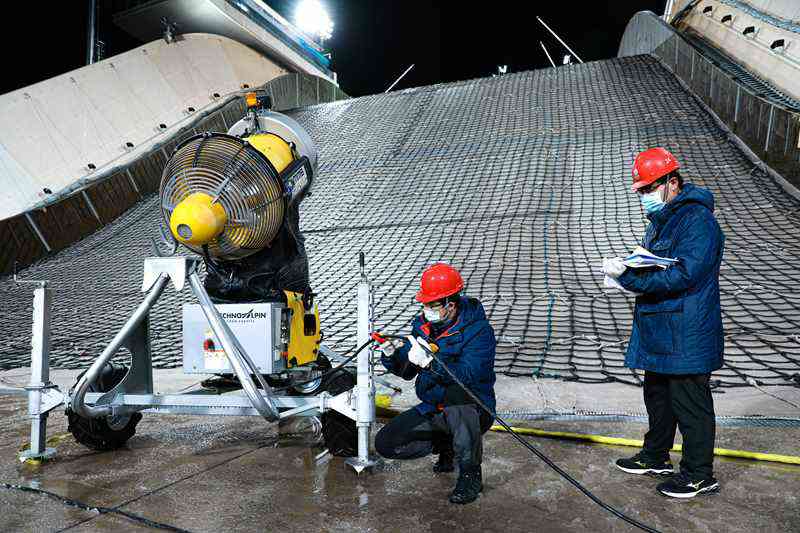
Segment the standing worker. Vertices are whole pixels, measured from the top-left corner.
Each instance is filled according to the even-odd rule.
[[[627,290],[637,293],[632,332],[625,360],[625,367],[644,370],[644,398],[649,420],[649,430],[645,435],[643,449],[632,458],[617,460],[616,467],[633,474],[673,474],[669,454],[678,427],[683,437],[683,453],[679,472],[656,488],[662,495],[688,499],[699,494],[719,491],[719,485],[713,474],[713,453],[715,438],[715,414],[709,382],[711,372],[722,367],[724,346],[720,301],[719,275],[724,245],[724,236],[714,216],[714,198],[708,190],[683,181],[676,158],[664,148],[652,148],[640,153],[634,161],[632,190],[637,193],[650,221],[643,240],[643,247],[660,257],[675,258],[679,261],[666,269],[627,269],[620,258],[605,259],[603,270]]]
[[[415,390],[422,403],[394,418],[376,434],[375,447],[379,454],[389,459],[414,459],[437,453],[439,458],[433,467],[435,473],[451,472],[455,470],[454,459],[459,463],[459,475],[456,485],[449,497],[451,503],[464,504],[474,501],[482,490],[482,436],[491,426],[493,417],[481,409],[423,348],[423,342],[436,347],[437,355],[461,382],[494,412],[495,406],[494,385],[495,381],[494,364],[496,343],[493,329],[488,322],[482,305],[478,300],[461,295],[464,285],[463,279],[456,269],[444,263],[435,263],[424,271],[416,300],[422,304],[422,314],[417,316],[412,323],[412,334],[395,344],[386,342],[382,347],[382,363],[388,371],[406,380],[416,377]]]

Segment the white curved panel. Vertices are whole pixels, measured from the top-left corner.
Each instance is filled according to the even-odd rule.
[[[56,194],[87,180],[107,167],[131,160],[166,136],[157,125],[164,123],[172,130],[191,120],[190,106],[198,112],[215,103],[214,93],[224,96],[240,89],[244,83],[254,88],[287,71],[244,45],[222,36],[205,34],[187,34],[171,45],[160,40],[108,59],[7,94],[0,96],[0,191],[0,220],[25,211],[47,197],[44,187]],[[97,167],[93,173],[86,167],[90,162]],[[128,142],[135,144],[132,151],[125,149]]]
[[[789,21],[800,22],[800,3],[796,0],[745,0],[745,3],[760,11],[779,18]]]
[[[771,83],[783,92],[796,99],[800,99],[800,34],[773,26],[740,10],[730,6],[719,0],[705,0],[687,16],[683,24],[688,27],[725,52],[753,73]],[[776,50],[771,49],[770,45],[778,39],[784,39],[785,46]],[[745,37],[742,30],[752,25],[756,30]],[[706,15],[701,12],[706,7],[711,7],[712,11]],[[727,15],[731,15],[731,20],[724,23],[720,20]],[[749,2],[753,6],[757,2]],[[799,4],[800,0],[794,0]]]

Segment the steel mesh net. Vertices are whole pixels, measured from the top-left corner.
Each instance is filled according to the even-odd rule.
[[[498,338],[496,371],[517,376],[547,376],[590,383],[612,381],[639,384],[642,376],[622,365],[631,323],[634,299],[602,288],[601,258],[627,253],[638,244],[647,224],[637,199],[628,189],[633,156],[647,147],[664,146],[677,155],[689,180],[714,192],[717,204],[716,214],[727,239],[721,275],[722,306],[726,337],[726,365],[713,376],[719,386],[743,386],[748,376],[772,385],[800,383],[800,244],[800,204],[743,154],[673,75],[651,56],[637,56],[414,89],[303,108],[289,113],[307,129],[320,150],[320,167],[313,194],[303,202],[301,227],[306,237],[312,286],[318,295],[326,344],[345,353],[355,345],[358,252],[365,252],[367,272],[376,286],[374,309],[378,329],[405,331],[419,308],[413,298],[421,271],[433,261],[446,260],[461,270],[468,294],[482,300]],[[143,258],[153,254],[149,236],[157,234],[158,198],[150,197],[98,233],[23,272],[24,279],[49,279],[55,288],[51,358],[55,366],[82,367],[98,354],[139,301]],[[5,279],[0,284],[0,323],[5,341],[0,368],[26,365],[29,358],[32,292]],[[150,316],[155,367],[180,366],[180,303],[193,296],[168,289]]]

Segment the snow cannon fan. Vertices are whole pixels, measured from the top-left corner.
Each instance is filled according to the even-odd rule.
[[[163,218],[173,237],[177,242],[205,257],[233,261],[245,258],[269,246],[278,233],[290,206],[300,202],[310,187],[316,166],[317,154],[311,139],[298,123],[287,116],[266,110],[251,110],[250,114],[232,127],[228,134],[206,133],[194,136],[179,144],[164,168],[160,185],[160,196]]]

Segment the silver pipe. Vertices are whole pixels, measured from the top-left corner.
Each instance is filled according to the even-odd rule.
[[[161,273],[145,298],[105,349],[79,381],[75,388],[75,392],[71,401],[71,409],[80,416],[90,418],[95,418],[112,415],[112,405],[89,406],[85,404],[84,398],[89,388],[99,377],[100,373],[105,365],[115,354],[125,340],[138,326],[147,315],[162,293],[169,279],[167,274]]]
[[[547,57],[549,61],[553,68],[557,68],[549,53],[544,44],[540,40],[540,45]]]
[[[96,19],[97,7],[96,0],[88,0],[88,12],[87,35],[87,45],[86,64],[88,65],[93,64],[96,60]]]
[[[103,221],[100,216],[85,190],[81,192],[86,203],[90,209],[95,218],[103,225]]]
[[[770,107],[770,111],[767,130],[766,134],[764,150],[765,154],[765,159],[766,159],[770,144],[770,139],[772,132],[772,128],[774,115],[775,107],[771,105]]]
[[[415,66],[415,64],[411,64],[390,86],[385,90],[385,93],[388,93],[395,85],[401,81],[404,76]]]
[[[375,388],[372,377],[371,358],[371,350],[367,348],[360,351],[357,360],[357,382],[354,390],[357,400],[357,413],[356,422],[358,438],[358,459],[361,464],[369,464],[369,437],[372,425],[375,419],[375,402],[374,398]],[[372,329],[371,302],[372,291],[371,286],[364,273],[362,261],[362,280],[358,286],[357,315],[357,342],[359,346],[369,342]]]
[[[664,12],[662,16],[662,18],[665,22],[669,23],[670,16],[674,5],[674,0],[667,0],[667,1]]]
[[[580,63],[584,63],[584,61],[552,30],[541,18],[537,16],[537,20],[561,43]]]
[[[45,248],[49,254],[52,250],[42,233],[33,219],[29,211],[25,213],[26,219]]]
[[[31,372],[29,386],[29,409],[31,424],[30,454],[35,457],[47,454],[46,436],[48,413],[41,413],[41,407],[42,393],[50,384],[49,368],[52,291],[44,280],[34,290],[33,334],[31,360]]]
[[[198,274],[195,270],[188,276],[191,286],[212,329],[222,344],[225,353],[231,365],[239,379],[243,389],[254,407],[262,417],[271,422],[278,421],[280,414],[269,395],[269,388],[255,365],[243,349],[221,316],[205,290]],[[264,389],[266,396],[261,395],[251,377],[254,373]]]

